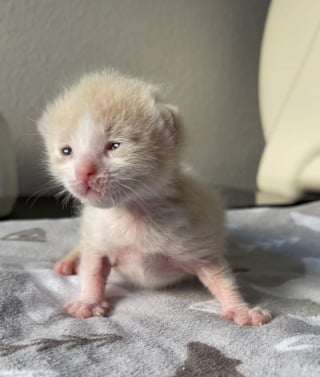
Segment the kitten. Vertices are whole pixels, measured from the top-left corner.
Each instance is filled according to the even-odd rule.
[[[66,305],[66,309],[73,317],[86,318],[93,316],[105,316],[110,309],[105,297],[105,285],[111,268],[115,268],[126,278],[138,285],[153,288],[166,286],[195,274],[219,301],[222,307],[222,316],[241,325],[260,325],[271,321],[271,313],[258,307],[251,309],[241,296],[233,276],[224,256],[225,244],[224,214],[220,199],[182,168],[180,162],[182,131],[176,108],[165,103],[160,97],[159,88],[146,82],[124,76],[114,71],[105,71],[86,76],[49,105],[40,120],[38,126],[46,144],[49,166],[52,174],[67,190],[83,203],[80,241],[76,248],[55,266],[56,271],[66,275],[74,273],[81,253],[79,270],[81,282],[81,298]]]

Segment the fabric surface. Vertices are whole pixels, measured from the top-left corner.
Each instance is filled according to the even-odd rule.
[[[273,312],[274,318],[271,323],[260,327],[241,327],[219,318],[219,305],[196,280],[159,290],[136,289],[113,275],[106,288],[106,294],[114,309],[108,318],[73,319],[62,311],[63,304],[76,297],[79,291],[79,281],[77,276],[66,277],[57,275],[52,269],[52,264],[72,247],[77,237],[78,219],[0,222],[0,376],[41,376],[45,377],[62,376],[109,376],[165,377],[260,376],[320,376],[320,201],[302,206],[277,209],[263,208],[228,211],[227,223],[229,234],[229,255],[243,293],[250,303],[268,308]]]

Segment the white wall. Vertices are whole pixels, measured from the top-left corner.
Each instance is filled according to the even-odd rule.
[[[170,84],[172,102],[179,105],[190,134],[186,157],[211,183],[247,190],[254,190],[256,172],[263,145],[257,102],[257,79],[259,51],[264,22],[269,0],[66,0],[0,0],[0,112],[10,125],[17,155],[21,194],[27,194],[37,190],[44,180],[43,173],[39,171],[40,143],[35,127],[35,122],[44,106],[61,87],[84,72],[111,65],[127,73]]]

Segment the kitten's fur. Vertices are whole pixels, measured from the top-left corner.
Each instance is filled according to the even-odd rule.
[[[80,253],[81,298],[65,306],[72,316],[80,318],[105,315],[110,308],[105,299],[105,284],[111,268],[117,268],[120,273],[134,283],[147,287],[162,287],[180,280],[191,274],[196,275],[221,303],[223,317],[232,320],[241,325],[261,325],[271,320],[270,312],[258,308],[250,309],[241,296],[224,256],[225,240],[223,209],[219,198],[182,169],[179,161],[182,132],[176,109],[162,101],[157,87],[146,82],[124,76],[114,71],[105,71],[86,76],[49,105],[39,122],[39,129],[46,144],[50,169],[54,177],[83,203],[81,235],[78,246],[55,266],[56,271],[65,274],[74,274]],[[62,151],[71,152],[67,147],[73,148],[71,154],[65,156]]]

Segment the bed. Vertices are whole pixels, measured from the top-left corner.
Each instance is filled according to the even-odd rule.
[[[240,327],[219,317],[220,306],[196,280],[191,280],[169,288],[155,291],[135,288],[122,281],[118,276],[112,276],[106,288],[106,294],[114,309],[108,318],[94,318],[80,320],[69,317],[62,309],[63,304],[75,296],[79,290],[78,276],[59,276],[52,269],[53,263],[73,245],[77,236],[78,219],[5,221],[0,224],[0,376],[28,377],[33,376],[109,376],[165,377],[260,376],[320,376],[320,260],[319,256],[320,232],[320,201],[298,206],[279,208],[261,208],[229,210],[227,216],[229,258],[244,295],[251,304],[269,308],[275,317],[268,325],[257,327]]]

